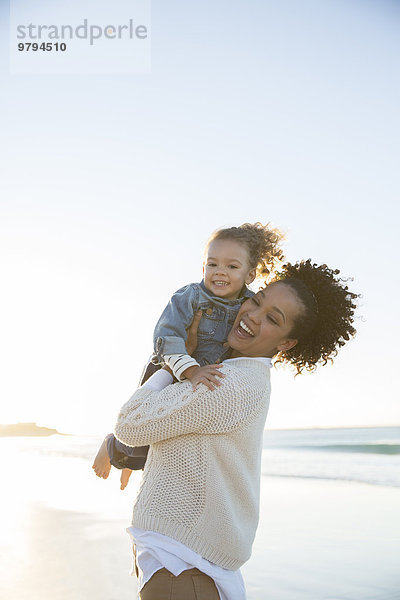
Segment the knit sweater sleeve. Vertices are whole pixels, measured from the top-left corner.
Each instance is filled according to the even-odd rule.
[[[147,445],[183,435],[200,432],[209,434],[222,433],[236,429],[260,404],[265,391],[258,378],[254,378],[244,370],[223,365],[222,371],[225,375],[220,386],[212,391],[202,384],[194,392],[190,381],[170,385],[161,391],[154,391],[144,388],[139,388],[122,408],[117,419],[115,434],[120,441],[129,446]]]

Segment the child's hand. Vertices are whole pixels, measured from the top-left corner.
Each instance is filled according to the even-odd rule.
[[[199,383],[202,383],[212,390],[216,387],[221,385],[221,382],[217,379],[226,377],[224,374],[218,371],[222,366],[221,364],[212,364],[214,365],[196,366],[192,366],[187,369],[183,372],[183,376],[187,379],[191,381],[194,390],[196,390]]]

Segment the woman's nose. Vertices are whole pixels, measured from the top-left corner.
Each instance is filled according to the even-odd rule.
[[[248,318],[256,324],[258,325],[260,323],[261,319],[261,311],[257,308],[259,307],[255,307],[254,309],[248,311]]]

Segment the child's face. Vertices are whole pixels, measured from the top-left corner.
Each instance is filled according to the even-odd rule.
[[[255,269],[250,269],[248,253],[247,249],[241,244],[233,240],[214,240],[208,247],[206,257],[203,266],[203,274],[205,286],[215,296],[227,299],[237,299],[244,284],[249,284],[255,279]]]

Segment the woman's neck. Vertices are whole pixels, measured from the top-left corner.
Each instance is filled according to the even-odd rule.
[[[274,358],[272,357],[261,356],[255,357],[250,356],[248,355],[249,354],[245,355],[234,349],[232,349],[230,354],[229,357],[232,358],[239,358],[243,357],[252,358]]]

